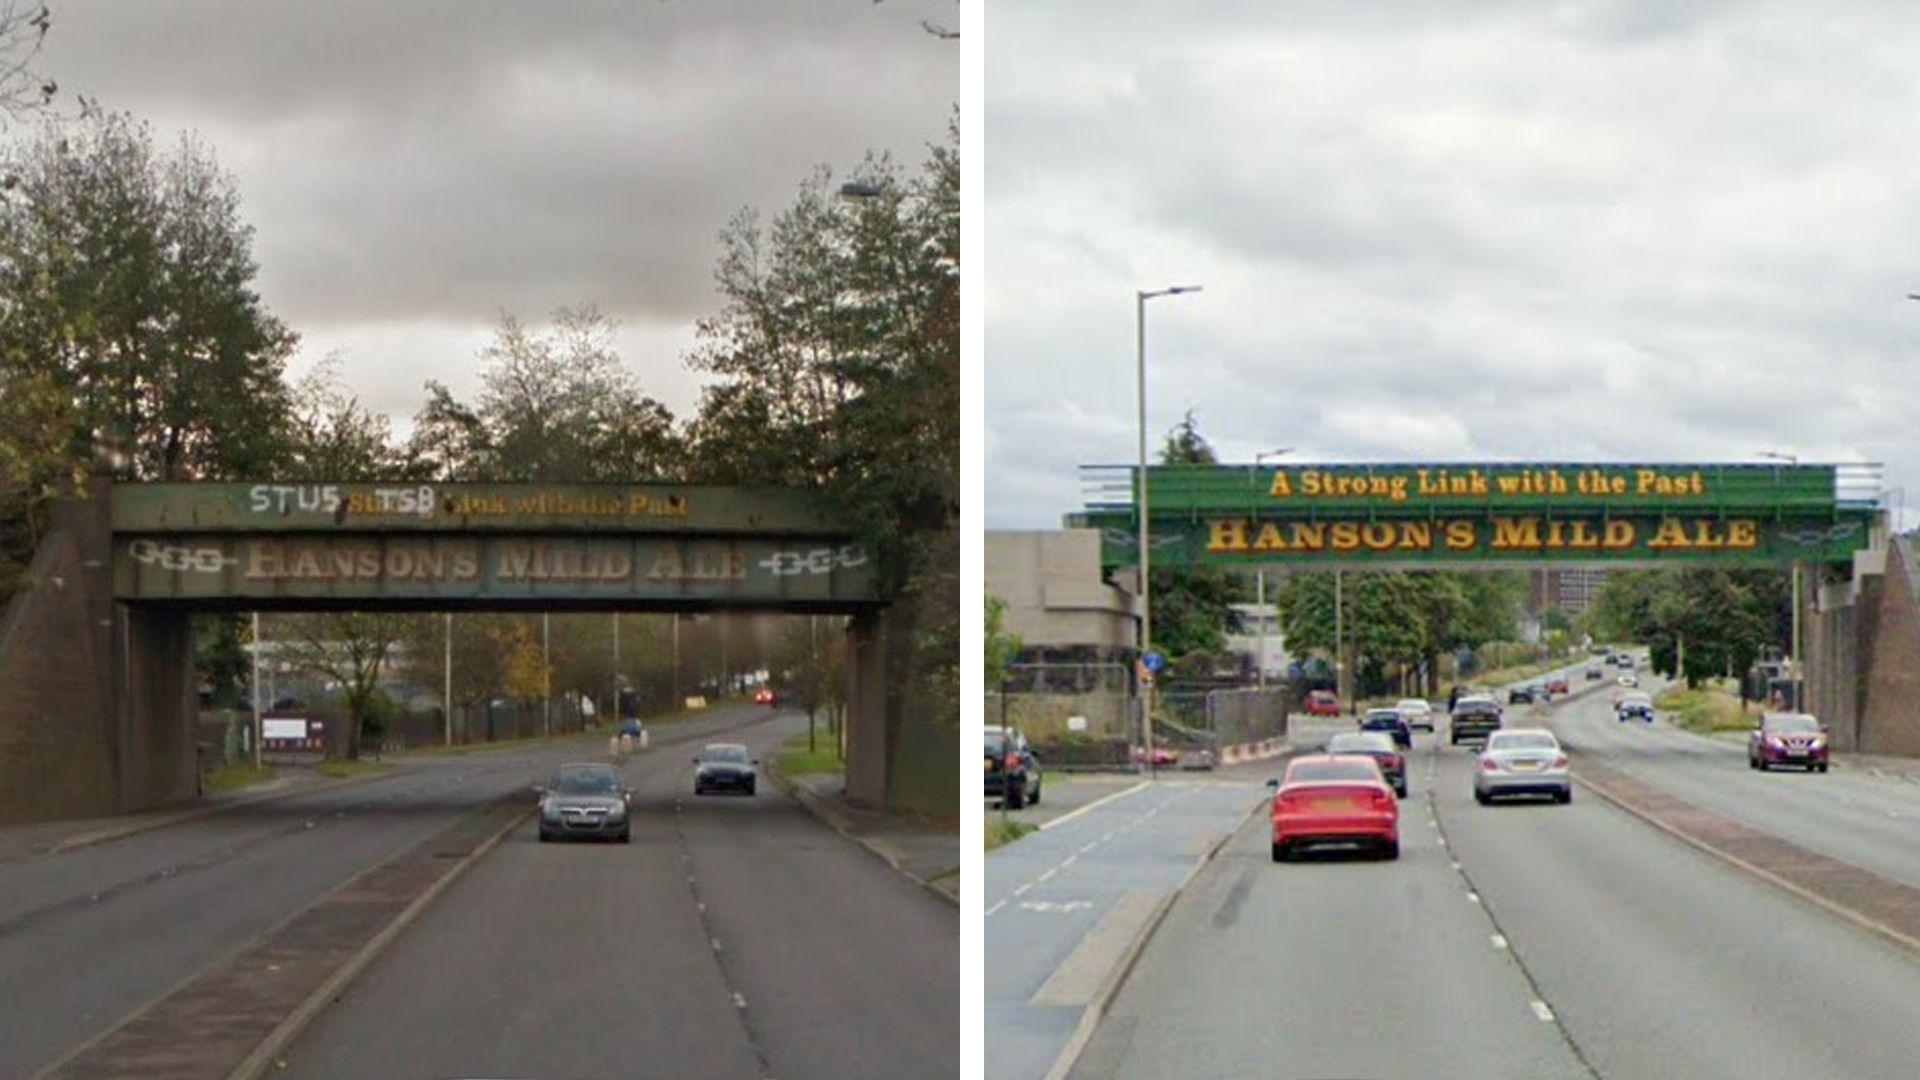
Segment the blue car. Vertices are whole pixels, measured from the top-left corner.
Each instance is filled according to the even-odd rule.
[[[1391,735],[1395,744],[1403,750],[1410,749],[1412,745],[1412,736],[1411,727],[1404,714],[1394,709],[1371,709],[1363,716],[1359,723],[1360,730],[1384,732]]]

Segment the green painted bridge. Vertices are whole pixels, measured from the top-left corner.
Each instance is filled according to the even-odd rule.
[[[1153,564],[1397,569],[1557,565],[1630,566],[1843,563],[1870,547],[1880,515],[1878,465],[1470,463],[1451,464],[1159,466],[1147,469],[1148,540]],[[1073,522],[1102,530],[1102,563],[1111,568],[1138,563],[1138,469],[1105,466],[1086,469],[1091,498]]]
[[[197,795],[192,618],[199,612],[280,610],[745,611],[845,615],[846,791],[858,801],[944,814],[957,805],[958,746],[949,722],[909,711],[888,661],[910,642],[911,624],[882,594],[872,557],[823,493],[778,488],[657,485],[299,483],[117,484],[98,479],[81,498],[56,500],[24,589],[0,616],[0,821],[115,813],[171,803]]]

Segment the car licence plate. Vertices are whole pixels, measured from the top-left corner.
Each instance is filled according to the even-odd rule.
[[[1512,768],[1516,771],[1537,771],[1542,768],[1543,762],[1532,759],[1525,760],[1516,760],[1512,762]]]
[[[1308,804],[1310,809],[1318,811],[1343,811],[1351,809],[1356,801],[1346,797],[1324,797],[1310,800]]]

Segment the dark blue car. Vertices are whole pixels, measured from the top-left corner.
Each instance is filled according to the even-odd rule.
[[[1397,746],[1403,749],[1411,749],[1412,737],[1411,727],[1405,715],[1395,709],[1371,709],[1360,719],[1359,728],[1363,731],[1376,731],[1389,733]]]

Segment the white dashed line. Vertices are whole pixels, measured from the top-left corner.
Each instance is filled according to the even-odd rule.
[[[1497,934],[1490,935],[1490,940],[1493,947],[1498,950],[1505,950],[1509,947],[1507,939],[1503,935]]]
[[[1478,904],[1481,902],[1479,895],[1475,892],[1469,891],[1466,895],[1468,900],[1473,903]]]
[[[1554,1014],[1547,1004],[1539,1000],[1532,1000],[1529,1005],[1532,1011],[1540,1021],[1547,1023],[1554,1023]]]
[[[1070,866],[1078,860],[1078,854],[1066,858],[1057,868],[1063,870]]]
[[[1052,878],[1057,873],[1059,868],[1055,867],[1044,872],[1035,879],[1035,884],[1044,882]]]
[[[985,916],[991,916],[1006,906],[1007,901],[1004,899],[1001,901],[997,902],[985,911]]]
[[[1030,882],[1015,889],[1012,895],[1016,897],[1023,895],[1032,888],[1033,884]]]
[[[747,1002],[742,994],[735,992],[733,995],[733,1002],[736,1008],[742,1010],[747,1009]]]

